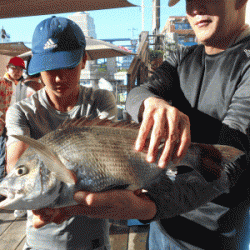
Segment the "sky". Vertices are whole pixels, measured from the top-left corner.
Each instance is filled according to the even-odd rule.
[[[97,37],[97,39],[124,38],[130,38],[137,39],[142,30],[142,13],[141,8],[142,0],[127,0],[135,5],[139,5],[139,7],[118,8],[114,9],[101,10],[89,11],[90,16],[94,19]],[[32,36],[35,28],[41,21],[52,16],[53,15],[41,15],[43,16],[24,17],[0,19],[0,28],[3,27],[10,36],[10,42],[25,42],[26,46],[31,47]],[[162,30],[168,17],[173,16],[185,15],[185,1],[182,0],[172,8],[168,7],[168,0],[161,0],[160,30]],[[145,8],[144,13],[144,30],[151,33],[152,29],[152,0],[144,0],[144,4]],[[55,14],[56,16],[67,17],[74,13],[64,13],[62,14]]]

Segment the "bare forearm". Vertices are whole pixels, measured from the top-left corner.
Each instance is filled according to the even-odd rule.
[[[34,215],[33,224],[34,227],[38,228],[52,222],[59,224],[73,216],[80,215],[84,216],[88,216],[92,218],[98,218],[123,219],[132,219],[149,220],[153,219],[156,213],[156,207],[154,203],[142,193],[135,195],[133,192],[125,190],[117,190],[113,191],[99,193],[89,193],[81,191],[75,194],[74,198],[79,204],[79,205],[55,209],[51,209],[49,208],[33,211]]]

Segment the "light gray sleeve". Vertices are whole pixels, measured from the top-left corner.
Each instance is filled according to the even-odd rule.
[[[7,147],[11,144],[17,141],[19,141],[13,137],[10,136],[13,135],[21,135],[30,136],[30,131],[26,117],[22,111],[21,110],[18,104],[13,104],[15,105],[10,106],[6,114],[6,125],[8,138],[7,143]]]
[[[117,107],[115,98],[113,93],[109,91],[99,89],[94,92],[94,102],[93,107],[95,107],[97,111],[98,115],[101,119],[110,118],[108,119],[116,120],[117,118]]]

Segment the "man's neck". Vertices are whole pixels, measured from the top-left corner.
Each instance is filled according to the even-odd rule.
[[[206,54],[211,55],[218,54],[226,50],[227,49],[214,48],[216,47],[210,46],[206,46],[205,44],[205,50]]]
[[[51,106],[57,110],[61,112],[67,112],[73,109],[77,103],[80,89],[78,88],[74,91],[71,92],[71,94],[65,97],[60,97],[56,95],[52,92],[46,89],[46,86],[45,88],[48,100]]]
[[[230,36],[224,38],[224,41],[223,39],[217,40],[219,41],[213,40],[212,44],[205,44],[205,50],[206,54],[211,55],[220,53],[224,51],[234,44],[237,40],[237,42],[244,38],[245,36],[249,35],[249,31],[248,33],[244,32],[247,31],[249,29],[249,25],[245,24],[239,30],[235,32],[231,35],[231,39],[229,39]]]

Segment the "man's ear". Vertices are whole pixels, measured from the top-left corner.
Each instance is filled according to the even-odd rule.
[[[82,59],[82,69],[84,69],[86,64],[87,58],[87,54],[85,51],[85,54]]]

